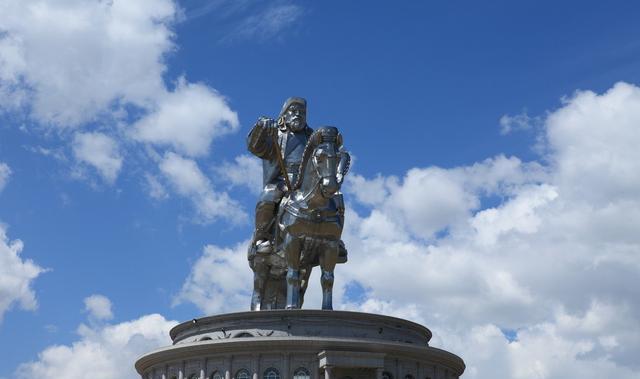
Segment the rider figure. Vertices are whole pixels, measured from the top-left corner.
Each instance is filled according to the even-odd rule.
[[[263,191],[256,206],[255,227],[253,239],[249,250],[250,256],[256,253],[272,253],[273,227],[278,206],[287,189],[287,183],[293,184],[296,180],[303,153],[308,140],[313,131],[307,124],[306,119],[307,104],[305,98],[291,97],[284,104],[277,120],[264,117],[260,117],[248,135],[247,142],[249,151],[263,160]],[[282,165],[287,173],[288,181],[283,177]],[[279,163],[278,152],[282,158]],[[274,146],[276,142],[279,146]]]

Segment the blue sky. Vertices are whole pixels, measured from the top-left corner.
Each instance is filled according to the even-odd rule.
[[[349,208],[345,236],[351,262],[337,270],[338,308],[399,315],[423,323],[434,331],[434,345],[459,353],[469,365],[465,377],[603,377],[638,377],[640,340],[637,280],[640,269],[638,152],[640,116],[640,28],[637,17],[640,7],[630,2],[397,2],[388,4],[365,2],[150,0],[79,1],[0,0],[0,237],[0,272],[7,280],[0,280],[0,378],[68,374],[66,364],[82,365],[86,345],[104,346],[107,377],[132,376],[131,365],[140,348],[109,339],[120,324],[140,328],[149,348],[168,343],[163,332],[177,320],[247,308],[250,272],[244,256],[259,186],[259,162],[246,154],[245,136],[258,115],[276,116],[285,97],[306,96],[310,126],[336,125],[356,161],[344,188]],[[158,335],[142,330],[157,324]]]

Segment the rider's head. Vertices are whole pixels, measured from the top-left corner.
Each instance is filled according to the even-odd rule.
[[[306,119],[306,112],[307,104],[305,98],[296,97],[292,97],[287,99],[283,106],[279,119],[279,123],[285,126],[295,132],[303,130],[307,126]]]

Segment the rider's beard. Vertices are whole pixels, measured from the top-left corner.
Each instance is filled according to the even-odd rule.
[[[289,129],[294,132],[297,132],[302,130],[305,126],[305,124],[301,118],[295,118],[289,122],[288,125]]]

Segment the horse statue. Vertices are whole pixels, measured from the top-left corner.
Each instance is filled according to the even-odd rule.
[[[348,169],[348,163],[339,169],[339,161],[342,145],[342,136],[335,127],[322,127],[313,133],[304,151],[299,174],[290,194],[283,199],[279,209],[278,230],[282,235],[282,247],[287,263],[287,294],[286,309],[300,308],[310,273],[315,261],[321,266],[322,309],[332,309],[332,291],[334,279],[334,269],[338,261],[341,237],[344,221],[344,209],[341,196],[336,200],[341,183]]]
[[[274,243],[274,251],[268,254],[257,253],[251,260],[254,273],[254,287],[252,301],[252,310],[285,308],[290,309],[301,308],[311,272],[314,266],[321,266],[321,283],[323,294],[322,309],[332,309],[332,293],[335,264],[346,262],[347,252],[341,240],[341,236],[344,223],[344,203],[339,189],[350,167],[350,155],[342,149],[342,136],[335,127],[321,127],[310,136],[304,151],[297,178],[289,192],[281,201],[276,219]]]

